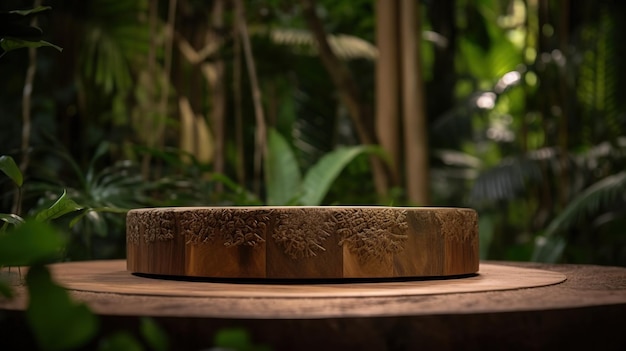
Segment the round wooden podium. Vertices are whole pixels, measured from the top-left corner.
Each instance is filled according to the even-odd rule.
[[[160,275],[219,278],[311,279],[430,277],[456,276],[476,273],[478,269],[478,214],[472,209],[460,208],[349,206],[278,207],[259,206],[255,207],[181,207],[137,209],[129,211],[126,221],[127,243],[127,265],[130,272]]]

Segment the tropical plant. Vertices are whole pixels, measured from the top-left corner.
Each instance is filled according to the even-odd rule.
[[[13,298],[12,284],[21,284],[21,269],[18,277],[14,277],[15,272],[5,268],[28,266],[25,281],[29,298],[26,313],[26,320],[35,338],[36,344],[22,343],[24,347],[37,347],[42,350],[69,350],[84,346],[98,338],[101,350],[143,350],[141,343],[127,331],[120,331],[108,336],[98,336],[99,320],[84,303],[74,301],[64,287],[55,282],[47,265],[63,258],[68,239],[50,222],[69,214],[74,213],[72,223],[80,220],[83,216],[77,213],[85,207],[77,204],[64,193],[49,207],[33,213],[31,217],[23,218],[15,214],[0,214],[0,219],[3,223],[0,230],[0,293],[6,298]],[[168,342],[167,337],[154,321],[144,317],[141,321],[141,335],[152,349],[166,351]],[[19,169],[11,157],[0,155],[0,171],[9,177],[20,190],[23,185],[23,177]],[[6,345],[10,341],[4,340],[2,345]],[[9,283],[4,280],[8,275]]]
[[[277,131],[270,129],[268,137],[268,153],[265,163],[265,173],[267,197],[266,205],[291,205],[314,206],[321,205],[332,184],[347,165],[359,155],[371,153],[381,153],[379,148],[372,146],[359,146],[341,147],[326,154],[315,164],[309,168],[303,177],[299,168],[294,152],[284,138]]]
[[[19,148],[18,117],[23,75],[20,69],[7,71],[0,107],[5,127],[1,132],[3,154],[32,156],[37,178],[25,188],[27,207],[36,207],[44,189],[34,192],[43,177],[50,186],[46,201],[38,205],[40,210],[51,204],[65,188],[70,196],[91,209],[104,206],[89,196],[71,165],[41,151],[43,129],[60,140],[78,169],[86,173],[103,140],[110,142],[110,150],[99,160],[93,189],[104,191],[106,179],[119,179],[111,173],[127,174],[141,163],[142,189],[133,205],[219,205],[300,204],[307,171],[340,145],[356,147],[362,142],[330,70],[320,59],[320,46],[325,40],[341,65],[349,72],[361,95],[358,100],[391,115],[374,92],[386,91],[395,107],[399,97],[373,73],[383,54],[390,54],[375,32],[380,28],[397,32],[400,21],[378,22],[379,6],[389,9],[400,1],[356,0],[348,4],[327,0],[289,2],[273,0],[230,2],[223,0],[203,2],[185,0],[153,2],[100,0],[78,5],[71,1],[57,1],[54,16],[40,18],[52,29],[52,41],[64,47],[63,64],[56,64],[45,49],[37,57],[38,90],[33,90],[33,140],[28,146]],[[428,124],[429,165],[433,206],[472,206],[480,211],[481,247],[483,258],[523,259],[540,258],[549,246],[556,248],[550,258],[571,262],[623,262],[619,196],[606,189],[619,189],[624,165],[620,138],[624,138],[625,108],[619,93],[624,90],[624,49],[620,35],[624,32],[623,3],[605,0],[561,7],[551,1],[491,1],[443,0],[420,2],[421,56]],[[399,185],[389,199],[378,197],[367,157],[358,156],[346,163],[320,203],[389,203],[407,205],[407,190]],[[119,216],[97,212],[117,239],[123,230]],[[82,232],[105,232],[91,211],[74,227],[91,225]],[[312,5],[319,24],[314,35],[303,13],[304,5]],[[15,55],[4,55],[3,61],[20,68],[31,62]],[[388,154],[393,166],[403,167],[401,160],[415,153]],[[274,132],[260,133],[266,127],[278,130],[285,144],[276,143]],[[269,151],[288,146],[291,157]],[[2,208],[8,208],[11,194],[3,191]],[[110,191],[111,199],[131,193]],[[593,156],[603,149],[610,150],[604,157]],[[396,69],[399,58],[386,67]],[[257,141],[267,137],[266,147]],[[599,204],[594,210],[585,204]],[[49,168],[49,177],[40,176]]]
[[[68,350],[84,346],[97,335],[98,319],[84,303],[73,301],[68,292],[54,281],[46,264],[60,259],[65,249],[67,237],[62,235],[49,222],[84,208],[69,198],[65,192],[50,206],[25,217],[21,217],[24,177],[20,168],[10,156],[0,155],[0,171],[5,174],[17,189],[14,195],[17,213],[0,213],[0,294],[7,298],[11,298],[13,294],[11,285],[5,282],[4,277],[13,278],[13,272],[5,267],[18,266],[19,276],[12,281],[21,283],[21,266],[29,266],[25,279],[28,296],[28,305],[24,315],[35,340],[21,340],[15,343],[3,337],[2,346],[15,347],[38,348],[42,350]],[[13,49],[25,47],[55,46],[41,39],[41,30],[33,26],[26,26],[21,23],[19,16],[30,16],[50,8],[37,6],[34,10],[12,11],[0,14],[0,46],[3,51],[0,56]],[[143,319],[141,331],[152,349],[163,350],[167,348],[167,340],[164,335],[152,320]],[[103,350],[110,349],[142,350],[141,344],[126,332],[120,332],[102,340],[102,345],[114,345],[113,348],[99,347]],[[24,121],[30,128],[30,118]],[[82,217],[78,216],[70,223],[74,223]],[[33,87],[28,87],[28,97]],[[106,209],[99,208],[90,210],[101,211]],[[27,80],[26,84],[32,84],[32,80]],[[24,168],[29,164],[23,161]],[[9,327],[4,325],[0,327],[5,329]],[[24,100],[25,105],[31,100]]]
[[[73,176],[60,177],[47,169],[34,167],[31,177],[34,178],[26,188],[27,196],[38,199],[31,211],[38,211],[50,205],[58,192],[66,192],[68,197],[81,204],[78,215],[69,221],[71,239],[68,244],[67,258],[72,260],[123,257],[124,235],[118,228],[123,228],[124,214],[130,209],[147,205],[149,203],[147,194],[151,183],[142,181],[139,167],[131,161],[118,161],[111,165],[101,168],[102,159],[110,152],[110,145],[105,142],[99,145],[85,172],[68,152],[59,145],[60,151],[52,148],[47,151],[49,155],[55,154],[75,172]]]
[[[618,97],[624,65],[615,61],[622,49],[615,39],[623,21],[619,3],[602,2],[592,9],[584,6],[557,10],[546,1],[540,1],[537,7],[529,3],[512,1],[514,11],[493,21],[484,20],[503,11],[495,2],[485,2],[465,14],[467,20],[476,24],[473,30],[468,28],[468,37],[457,37],[465,63],[472,74],[458,83],[457,89],[463,89],[469,103],[459,105],[434,123],[435,128],[458,137],[443,139],[446,149],[439,152],[456,163],[449,174],[464,175],[463,182],[472,186],[465,201],[481,211],[481,234],[488,227],[492,232],[480,237],[484,257],[527,260],[624,263],[624,238],[616,229],[622,222],[623,142],[626,108]],[[550,34],[541,31],[547,26],[560,29]],[[480,57],[491,63],[486,66]]]
[[[81,207],[66,197],[64,193],[52,206],[40,212],[32,219],[27,220],[15,214],[1,214],[0,218],[5,222],[0,233],[0,267],[11,266],[30,266],[26,278],[26,282],[30,295],[29,303],[26,314],[41,349],[56,350],[67,349],[82,345],[94,335],[97,328],[96,319],[84,304],[77,304],[71,301],[67,292],[53,281],[45,264],[60,257],[66,241],[52,226],[45,224],[50,220],[75,211]],[[2,155],[1,170],[13,181],[18,188],[22,187],[22,175],[12,158]],[[11,296],[10,288],[0,282],[5,296]]]

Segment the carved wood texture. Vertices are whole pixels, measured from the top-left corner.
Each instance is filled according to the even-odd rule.
[[[442,276],[475,273],[478,269],[478,224],[476,212],[470,209],[457,208],[343,207],[183,207],[140,209],[129,211],[127,218],[127,270],[141,273],[209,277],[246,278],[346,278],[424,276]]]

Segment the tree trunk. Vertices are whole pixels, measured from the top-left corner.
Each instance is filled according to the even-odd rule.
[[[238,183],[241,187],[245,187],[246,182],[245,161],[245,153],[243,132],[244,128],[243,121],[243,101],[242,72],[243,66],[242,61],[241,38],[239,31],[239,20],[236,16],[233,31],[234,42],[233,55],[234,53],[233,64],[233,94],[235,125],[235,146],[237,157],[236,164],[235,166]]]
[[[362,143],[367,145],[376,144],[376,138],[373,130],[373,126],[368,123],[369,119],[367,110],[360,99],[358,87],[347,67],[340,61],[332,50],[327,39],[327,35],[319,18],[316,13],[314,0],[301,0],[305,19],[318,45],[319,54],[323,64],[330,76],[339,94],[342,101],[347,108],[360,140]],[[380,158],[374,156],[370,158],[376,191],[379,197],[384,198],[388,192],[388,171]]]
[[[256,196],[260,195],[260,184],[262,168],[262,157],[267,154],[267,149],[266,139],[267,131],[265,118],[262,104],[261,93],[249,36],[245,16],[245,8],[242,0],[235,0],[236,11],[236,15],[238,23],[238,28],[242,43],[244,56],[246,63],[251,86],[256,122],[256,142],[254,162],[254,182],[253,186]]]
[[[167,25],[165,26],[164,59],[164,64],[162,76],[160,80],[161,89],[158,104],[156,136],[158,138],[155,142],[155,146],[159,149],[163,149],[165,145],[165,130],[169,112],[169,96],[171,81],[170,81],[172,66],[173,46],[175,27],[176,29],[176,18],[177,0],[169,0],[168,7]],[[160,176],[162,165],[159,161],[155,177],[157,180]]]
[[[147,55],[147,72],[152,84],[146,84],[146,94],[152,100],[156,95],[154,77],[156,77],[156,59],[157,45],[156,40],[157,34],[158,2],[151,1],[153,2],[149,2],[148,13],[148,23],[150,35],[149,44]],[[149,110],[144,112],[140,118],[140,123],[144,126],[146,131],[152,131],[156,128],[155,124],[153,107],[149,107]],[[151,153],[145,153],[142,158],[141,170],[143,179],[149,179],[150,175]],[[143,140],[148,148],[154,148],[154,140],[153,133],[140,133],[144,136]]]
[[[224,60],[218,59],[211,65],[214,74],[213,79],[209,81],[211,96],[211,109],[210,114],[214,139],[213,171],[220,174],[224,174],[225,170],[224,165],[225,136],[225,131],[224,127],[225,123],[226,105],[226,91],[224,75]],[[208,41],[222,42],[215,30],[221,28],[224,24],[223,18],[224,16],[224,0],[214,1],[211,17],[211,25],[212,27],[207,36]],[[222,191],[223,187],[221,183],[217,183],[215,189],[218,193]]]
[[[399,12],[398,0],[376,0],[376,44],[378,48],[378,55],[376,67],[376,114],[375,119],[377,136],[380,144],[389,156],[391,162],[390,171],[392,184],[399,185],[400,166],[401,162],[399,130],[399,105],[400,101],[399,94],[400,87],[399,78],[399,61],[398,57],[399,43],[399,30],[398,26]]]
[[[400,6],[401,22],[400,26],[402,49],[401,60],[402,64],[403,114],[405,176],[407,199],[410,203],[424,206],[430,204],[429,183],[428,139],[422,76],[419,51],[420,44],[419,25],[419,8],[414,0],[401,0]]]

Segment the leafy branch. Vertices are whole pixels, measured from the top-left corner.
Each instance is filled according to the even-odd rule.
[[[52,8],[48,6],[38,6],[34,8],[26,10],[16,10],[4,12],[0,12],[0,50],[0,57],[4,56],[7,52],[23,48],[35,48],[47,46],[62,51],[62,48],[47,41],[43,40],[43,31],[39,28],[33,25],[24,23],[34,16],[43,12],[49,11]]]

